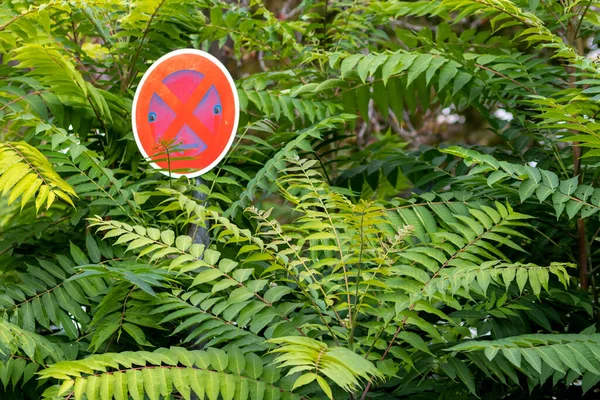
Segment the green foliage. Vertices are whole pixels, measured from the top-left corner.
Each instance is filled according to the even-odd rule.
[[[428,336],[434,345],[444,343],[445,329],[423,317],[431,315],[456,324],[443,308],[462,309],[459,298],[486,297],[493,287],[505,291],[504,302],[511,296],[518,298],[525,292],[538,297],[549,288],[551,274],[566,286],[569,279],[565,264],[556,263],[546,267],[502,262],[507,258],[498,248],[502,246],[519,251],[524,249],[510,237],[525,238],[514,227],[524,228],[529,217],[499,203],[494,207],[461,205],[454,214],[444,205],[430,203],[411,207],[427,221],[426,241],[410,244],[413,227],[395,220],[405,209],[390,211],[375,203],[363,202],[356,204],[324,183],[315,169],[316,161],[297,158],[288,160],[277,181],[284,198],[293,205],[296,217],[293,223],[283,225],[271,218],[270,213],[251,208],[246,211],[257,222],[255,233],[239,227],[218,213],[208,210],[180,193],[165,209],[178,209],[192,218],[193,223],[211,225],[217,242],[238,248],[236,260],[226,257],[219,251],[197,244],[187,235],[176,236],[172,230],[159,230],[96,217],[90,225],[122,247],[141,265],[152,264],[152,269],[128,269],[134,276],[119,275],[116,267],[82,266],[82,276],[115,277],[128,281],[128,286],[118,285],[105,302],[114,313],[96,312],[105,320],[94,333],[91,344],[97,350],[120,326],[141,346],[148,346],[146,335],[134,325],[162,327],[175,335],[187,332],[183,341],[210,348],[227,344],[248,351],[266,350],[264,340],[277,345],[273,352],[285,354],[274,359],[294,377],[293,388],[305,391],[321,388],[327,396],[334,396],[327,377],[345,391],[356,391],[362,381],[390,374],[389,366],[381,371],[358,355],[364,352],[368,360],[378,358],[377,342],[395,336],[405,345],[434,356],[428,345],[419,334]],[[149,302],[148,314],[155,317],[153,324],[124,315],[130,284]],[[162,286],[160,269],[173,274],[181,284],[160,293],[155,292]],[[334,347],[306,336],[330,337]],[[394,351],[408,357],[410,347],[399,345]],[[382,318],[382,323],[371,326],[375,318]],[[396,325],[396,335],[385,328]],[[471,335],[458,329],[453,335]],[[343,343],[349,344],[354,351],[348,350]]]
[[[326,344],[306,337],[290,337],[272,338],[271,343],[284,344],[273,351],[281,354],[274,361],[282,364],[281,367],[293,367],[290,372],[311,371],[315,372],[306,372],[299,376],[295,382],[293,389],[310,383],[316,379],[322,390],[331,398],[332,392],[328,384],[321,374],[334,381],[347,391],[354,391],[360,386],[358,377],[367,380],[375,377],[383,379],[383,374],[373,364],[346,348],[342,347],[329,348]]]
[[[580,0],[556,2],[496,0],[384,1],[284,1],[281,7],[255,0],[246,3],[205,0],[101,0],[92,2],[7,0],[0,5],[0,127],[0,398],[142,399],[146,398],[271,399],[461,398],[536,397],[578,398],[595,392],[600,381],[600,342],[593,322],[597,320],[598,211],[600,204],[597,167],[600,153],[598,57],[593,46],[600,20],[594,3]],[[235,77],[241,107],[240,126],[233,148],[222,163],[199,180],[169,179],[151,168],[139,153],[130,126],[132,96],[144,70],[165,52],[186,47],[203,49],[222,59]]]
[[[1,311],[4,318],[24,329],[34,331],[37,325],[50,330],[52,325],[62,327],[69,338],[75,340],[79,336],[75,321],[85,327],[89,325],[90,319],[83,307],[91,305],[88,299],[93,298],[106,289],[105,283],[100,278],[90,278],[73,281],[75,273],[72,267],[74,262],[63,256],[58,259],[59,265],[41,259],[34,265],[27,265],[26,273],[20,273],[15,278],[19,281],[3,294]],[[76,260],[78,255],[87,258],[78,247],[71,243],[71,248]]]
[[[21,351],[34,363],[43,365],[45,359],[56,362],[64,358],[63,352],[47,339],[32,332],[22,329],[4,320],[0,323],[2,327],[2,335],[0,338],[2,347],[0,348],[3,362],[7,362],[11,356]]]
[[[514,164],[504,161],[498,161],[492,156],[479,153],[475,151],[456,147],[451,147],[442,151],[465,159],[465,163],[469,166],[474,165],[467,177],[486,176],[485,184],[492,188],[496,187],[505,188],[510,192],[506,195],[517,194],[520,202],[524,202],[535,195],[540,203],[547,201],[553,206],[558,219],[565,210],[569,219],[576,217],[581,210],[581,217],[586,218],[596,213],[600,208],[600,190],[586,184],[580,184],[577,177],[564,180],[560,180],[557,174],[553,171],[525,165]],[[517,181],[511,185],[507,185],[509,180]],[[476,186],[476,182],[471,181],[468,185]]]
[[[528,376],[530,386],[542,385],[545,380],[554,375],[555,379],[562,379],[568,372],[571,380],[579,375],[583,375],[582,384],[584,393],[599,382],[598,360],[595,355],[599,348],[599,338],[597,334],[558,334],[556,335],[523,335],[504,339],[472,343],[467,342],[456,345],[448,349],[448,351],[461,352],[468,352],[471,357],[477,356],[482,360],[480,352],[483,351],[485,358],[484,363],[489,370],[497,374],[500,369],[508,376],[516,376],[516,369]],[[497,368],[501,362],[504,367]]]
[[[118,399],[142,399],[146,396],[151,399],[167,398],[174,390],[185,399],[191,399],[193,394],[199,398],[222,399],[243,398],[290,399],[299,398],[288,391],[275,385],[279,383],[285,384],[280,377],[279,371],[272,365],[264,365],[262,359],[251,353],[245,355],[238,348],[232,347],[226,352],[219,349],[210,349],[206,351],[190,351],[180,347],[159,348],[152,352],[139,351],[135,352],[109,353],[87,357],[84,361],[61,361],[40,372],[40,378],[53,378],[63,380],[61,387],[52,387],[43,394],[47,397],[60,397],[70,392],[75,399],[113,398]]]
[[[69,204],[73,205],[71,197],[76,197],[75,190],[58,175],[43,154],[26,142],[6,143],[0,144],[0,188],[5,196],[9,191],[8,201],[9,205],[21,196],[21,211],[29,200],[36,196],[35,206],[38,211],[45,203],[48,210],[57,197]]]

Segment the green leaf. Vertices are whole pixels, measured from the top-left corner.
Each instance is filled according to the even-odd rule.
[[[387,85],[388,81],[390,77],[398,67],[401,62],[403,55],[402,53],[396,53],[389,57],[385,63],[382,69],[382,78],[384,85]]]
[[[228,374],[222,373],[219,375],[220,383],[220,388],[221,398],[224,400],[233,400],[236,394],[236,379],[232,376]]]
[[[521,366],[521,354],[520,349],[514,348],[505,348],[503,349],[502,350],[502,354],[512,363],[518,368]]]
[[[570,195],[574,193],[577,188],[578,184],[578,177],[574,177],[570,179],[565,181],[561,181],[559,187],[560,192],[561,192],[566,195]]]
[[[77,400],[81,400],[83,398],[87,384],[87,380],[81,377],[77,377],[75,381],[74,389],[73,390],[74,394],[74,398]],[[120,400],[117,394],[115,396],[116,399]]]
[[[215,26],[219,26],[223,24],[223,13],[221,8],[217,6],[218,7],[212,7],[210,11],[210,16],[211,24]]]
[[[187,375],[187,380],[190,384],[193,391],[199,399],[205,399],[205,392],[207,376],[208,372],[203,370],[199,370],[190,368],[186,368],[185,375]]]
[[[171,230],[165,230],[167,231],[162,231],[160,234],[162,242],[170,246],[174,243],[175,239],[175,235],[173,231]]]
[[[222,372],[226,369],[228,365],[229,359],[226,353],[222,350],[213,348],[209,348],[208,353],[210,357],[212,367],[217,371]]]
[[[99,397],[99,388],[100,380],[98,377],[94,376],[89,376],[87,379],[86,391],[86,395],[87,399],[95,399]]]
[[[433,355],[429,349],[428,349],[427,345],[423,339],[415,333],[406,331],[401,331],[397,336],[398,339],[404,341],[409,344],[416,349],[424,352],[428,354]]]
[[[429,66],[426,71],[426,84],[429,85],[436,71],[443,65],[448,61],[444,58],[440,57],[433,57],[433,58]]]
[[[92,262],[97,263],[99,263],[101,259],[101,253],[98,246],[96,242],[92,236],[88,234],[87,236],[86,234],[86,248]]]
[[[294,290],[286,286],[274,286],[267,291],[264,296],[265,300],[270,303],[274,303],[278,301],[285,295],[292,292]]]
[[[470,370],[467,366],[462,360],[452,357],[447,360],[454,368],[457,374],[460,379],[467,387],[472,394],[476,396],[475,384],[474,378]]]
[[[559,357],[552,347],[540,347],[538,348],[534,348],[538,355],[540,355],[541,359],[552,368],[556,370],[561,372],[565,372],[563,368],[563,364],[560,357]]]
[[[218,400],[220,391],[220,374],[210,371],[206,371],[206,377],[204,381],[205,385],[206,394],[209,400]]]
[[[519,191],[520,201],[523,202],[533,195],[533,194],[539,185],[540,184],[536,183],[534,179],[527,178],[529,179],[524,180],[519,187]]]
[[[409,85],[424,72],[429,66],[433,59],[432,55],[426,54],[419,54],[410,67],[408,71],[407,86]]]
[[[378,108],[381,113],[384,120],[388,120],[389,110],[389,99],[388,95],[387,90],[382,81],[376,81],[373,85],[373,98]]]
[[[354,67],[363,56],[360,54],[353,54],[355,55],[351,55],[343,60],[341,64],[341,74],[342,78],[346,76],[350,70],[352,70]]]
[[[192,238],[188,236],[184,235],[181,235],[176,238],[175,244],[178,249],[182,251],[187,251],[188,249],[192,244]]]
[[[160,390],[158,382],[155,378],[152,370],[148,368],[145,368],[141,370],[142,374],[143,386],[147,395],[150,400],[158,400],[160,397]]]
[[[38,188],[42,181],[38,179],[36,175],[30,173],[21,178],[18,182],[13,188],[8,198],[8,205],[12,204],[21,194],[26,193],[23,198],[23,203],[27,203],[28,200],[32,197],[35,192],[35,189],[32,194],[28,189],[33,186],[35,182],[39,180],[39,184],[37,184]]]
[[[553,193],[553,189],[550,188],[544,184],[540,184],[536,190],[536,195],[541,203],[542,202],[549,196],[549,195]]]
[[[397,120],[400,122],[403,120],[404,108],[404,89],[401,78],[391,78],[388,84],[389,103],[392,110]]]
[[[311,372],[312,373],[306,373],[302,375],[301,375],[295,380],[291,390],[293,391],[293,390],[311,383],[312,382],[317,378],[317,375]]]
[[[188,377],[187,370],[183,370],[179,368],[170,368],[170,375],[175,389],[184,399],[189,400],[191,399],[191,394],[190,385],[188,382]]]
[[[458,70],[454,65],[454,63],[448,63],[441,69],[439,79],[438,87],[438,91],[442,91],[443,88],[457,75],[458,71]]]
[[[489,175],[487,179],[487,183],[490,187],[495,183],[508,176],[509,175],[504,172],[499,170],[493,172]]]
[[[368,56],[363,56],[363,58],[359,61],[358,66],[358,73],[359,77],[364,84],[365,82],[369,72],[369,66],[371,63],[373,59],[372,55],[366,55]]]
[[[113,376],[108,374],[102,374],[100,378],[100,400],[112,400],[114,392],[114,387]]]
[[[565,345],[555,345],[551,347],[555,350],[562,363],[578,374],[581,374],[577,360],[575,354]]]
[[[524,359],[540,374],[542,374],[542,362],[540,356],[532,349],[520,349],[521,353],[522,354]]]
[[[253,379],[258,379],[262,375],[263,369],[263,364],[261,358],[257,355],[253,353],[248,353],[245,355],[246,361],[246,372],[248,376]]]
[[[211,265],[216,265],[221,255],[221,253],[217,251],[210,249],[206,249],[204,252],[204,261]]]
[[[328,397],[328,398],[333,400],[333,396],[332,391],[328,383],[322,377],[317,375],[316,378],[319,385],[323,391]]]
[[[232,270],[238,265],[238,263],[232,260],[228,259],[222,259],[219,263],[219,268],[223,273],[227,274]]]
[[[369,118],[368,113],[368,105],[371,98],[369,86],[365,85],[361,85],[363,86],[358,86],[355,90],[356,102],[360,115],[366,122]]]
[[[141,328],[133,324],[125,322],[122,326],[125,331],[140,345],[145,346],[151,346],[152,344],[147,341],[144,333]]]
[[[242,351],[237,347],[231,347],[228,351],[227,355],[229,356],[228,368],[231,372],[238,375],[242,375],[244,371],[246,363],[246,360]]]
[[[544,184],[550,188],[550,189],[554,189],[558,187],[559,185],[559,179],[557,175],[554,172],[545,170],[540,170]]]
[[[458,92],[472,79],[472,75],[466,72],[459,72],[454,81],[453,88],[453,95],[454,95]]]
[[[89,264],[89,260],[86,255],[78,246],[71,242],[70,243],[70,252],[73,259],[77,265],[84,265]]]
[[[523,267],[522,267],[517,270],[516,275],[517,284],[519,288],[519,291],[521,294],[523,290],[528,279],[528,272],[527,268]]]
[[[528,178],[533,180],[535,183],[539,183],[542,179],[540,171],[536,168],[529,166],[525,166],[525,170],[527,171]]]

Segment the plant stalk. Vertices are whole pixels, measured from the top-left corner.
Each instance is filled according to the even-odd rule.
[[[588,257],[588,252],[587,239],[585,229],[585,220],[582,218],[578,218],[576,224],[577,233],[579,274],[579,281],[581,289],[587,292],[589,288]],[[587,9],[584,10],[577,25],[572,19],[568,24],[569,32],[568,38],[571,44],[579,55],[584,53],[583,41],[576,37]],[[573,142],[573,177],[578,177],[578,183],[582,184],[581,163],[582,149],[579,142]],[[566,69],[569,73],[569,87],[574,89],[576,80],[575,70],[571,67]],[[572,132],[576,134],[579,132]]]

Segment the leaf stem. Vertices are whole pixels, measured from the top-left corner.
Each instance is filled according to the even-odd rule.
[[[585,7],[578,22],[578,24],[574,32],[573,39],[577,39],[578,34],[584,20],[586,14],[592,3],[592,0],[589,0],[589,1]]]
[[[356,274],[356,281],[355,283],[356,287],[354,299],[352,308],[356,311],[353,316],[351,313],[349,317],[351,326],[350,327],[349,342],[349,346],[350,350],[353,350],[355,325],[356,320],[358,317],[358,311],[357,306],[359,294],[359,290],[361,275],[362,265],[362,261],[364,249],[364,219],[366,211],[367,204],[365,203],[361,214],[360,227],[360,246],[359,255],[358,266]]]
[[[149,20],[147,24],[134,57],[131,63],[129,71],[122,82],[121,91],[123,92],[130,86],[133,81],[135,77],[134,71],[137,71],[135,67],[145,40],[149,32],[152,23],[155,17],[160,9],[167,0],[162,0],[154,11]]]

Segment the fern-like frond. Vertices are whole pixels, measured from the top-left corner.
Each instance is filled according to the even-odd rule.
[[[50,207],[57,197],[73,206],[72,198],[78,197],[72,187],[57,174],[50,163],[39,150],[24,142],[5,142],[0,144],[0,188],[3,196],[10,192],[8,199],[9,205],[21,196],[21,210],[30,199],[36,196],[35,204],[38,211],[46,204],[46,210]]]
[[[24,329],[35,331],[37,325],[49,331],[53,327],[61,327],[70,338],[74,340],[81,336],[75,324],[80,324],[85,328],[90,322],[90,318],[82,307],[91,305],[88,299],[96,296],[107,287],[100,277],[89,277],[76,281],[71,280],[75,275],[73,268],[73,262],[61,254],[58,258],[59,264],[47,260],[39,259],[37,265],[27,265],[27,272],[19,272],[16,277],[17,283],[7,282],[0,286],[0,317],[12,321]],[[76,246],[71,249],[79,254],[84,253]]]
[[[290,373],[303,372],[294,382],[294,389],[308,384],[315,380],[331,400],[333,398],[331,388],[321,375],[326,376],[346,391],[353,392],[360,386],[361,381],[367,381],[373,379],[382,379],[383,375],[372,363],[349,349],[342,347],[330,347],[323,343],[307,337],[280,337],[269,341],[278,345],[272,352],[280,353],[274,361],[283,368],[290,367]]]
[[[35,333],[28,327],[23,329],[18,326],[11,323],[0,318],[0,384],[7,391],[11,385],[13,390],[19,387],[21,387],[34,377],[35,372],[39,369],[45,367],[47,363],[58,362],[65,359],[65,354],[60,346],[41,335]]]
[[[57,362],[65,358],[63,351],[60,347],[43,336],[21,328],[16,325],[2,319],[0,319],[0,361],[5,361],[9,358],[16,355],[21,355],[25,356],[30,360],[39,364],[45,364],[47,361],[52,362]]]
[[[267,328],[265,335],[270,336],[275,328],[282,324],[304,335],[303,331],[294,322],[294,316],[288,315],[302,304],[282,301],[283,297],[294,291],[288,286],[269,286],[267,280],[254,277],[254,267],[243,268],[243,264],[222,256],[220,252],[192,242],[192,238],[186,235],[175,236],[172,230],[161,231],[155,228],[146,228],[139,226],[133,226],[113,220],[105,221],[98,217],[92,220],[92,226],[97,226],[99,231],[105,232],[104,238],[117,238],[115,245],[128,244],[127,251],[135,251],[142,257],[169,271],[174,271],[189,278],[189,289],[199,287],[181,297],[199,306],[206,313],[198,312],[190,307],[173,318],[165,317],[163,324],[182,317],[192,318],[196,314],[206,315],[195,318],[212,318],[190,335],[187,340],[199,340],[199,334],[206,336],[209,329],[218,329],[222,332],[235,336],[246,336],[243,332],[239,335],[239,329],[229,323],[237,315],[251,316],[254,320],[246,327],[253,333],[257,334]],[[226,219],[212,212],[215,228],[223,227],[222,236],[232,236],[236,243],[250,242],[251,251],[244,262],[249,263],[265,258],[260,258],[260,241],[245,238],[249,233],[238,229]],[[229,320],[211,317],[227,316]],[[242,327],[251,322],[248,318]],[[268,260],[274,256],[266,254]],[[282,303],[288,304],[281,308]],[[191,323],[182,321],[185,325]]]
[[[451,347],[447,351],[468,354],[471,359],[478,358],[478,365],[495,374],[505,374],[509,376],[516,376],[517,372],[523,373],[530,379],[530,386],[542,385],[551,375],[555,381],[566,378],[569,382],[583,375],[584,392],[600,381],[600,334],[533,334],[486,341],[481,340],[464,342]]]
[[[11,386],[13,391],[19,390],[24,385],[34,377],[34,375],[41,365],[34,362],[28,362],[25,358],[19,357],[12,357],[4,360],[0,359],[0,380],[5,391],[8,391]]]
[[[276,399],[280,398],[295,399],[300,398],[291,392],[284,382],[280,382],[280,371],[274,366],[266,363],[255,353],[244,353],[234,346],[227,351],[211,348],[206,351],[191,351],[178,347],[156,349],[152,352],[133,352],[111,353],[91,356],[80,360],[58,362],[39,372],[40,378],[54,378],[62,381],[62,385],[57,385],[44,392],[44,398],[69,398],[93,400],[100,399],[142,399],[146,396],[151,399],[167,398],[175,394],[189,400],[194,395],[202,399],[206,396],[210,399],[225,398],[255,398]]]
[[[566,268],[575,268],[575,264],[567,263],[551,263],[547,268],[533,264],[505,263],[498,261],[486,261],[480,265],[461,268],[447,268],[438,275],[429,285],[427,290],[428,294],[442,293],[440,294],[450,293],[454,296],[462,287],[466,293],[473,292],[486,296],[490,283],[500,287],[504,286],[507,290],[512,283],[516,281],[520,293],[522,293],[528,281],[532,293],[539,297],[542,289],[548,291],[550,274],[554,275],[566,288],[570,278]]]
[[[237,346],[245,350],[267,350],[263,339],[258,335],[260,322],[251,324],[252,317],[266,307],[264,303],[257,300],[249,300],[240,295],[240,291],[231,294],[228,298],[221,296],[211,298],[210,294],[199,290],[193,290],[183,293],[162,294],[148,305],[155,307],[150,314],[163,317],[156,323],[172,331],[172,335],[188,332],[182,342],[186,343],[202,344],[208,347],[225,344]]]
[[[497,185],[509,188],[513,195],[518,195],[519,200],[523,202],[535,196],[541,202],[551,203],[558,219],[566,210],[567,218],[572,219],[579,215],[583,218],[587,218],[600,210],[600,188],[595,188],[586,184],[580,184],[577,176],[566,180],[560,180],[556,172],[526,165],[522,165],[496,160],[493,156],[480,153],[474,150],[452,147],[442,151],[464,159],[466,164],[473,167],[469,173],[470,176],[486,177],[483,183],[492,188]]]
[[[558,35],[551,31],[545,23],[535,13],[523,10],[518,3],[510,0],[442,0],[440,7],[447,10],[456,11],[461,10],[457,20],[469,15],[484,15],[492,20],[492,27],[498,30],[504,27],[518,26],[516,37],[531,44],[539,44],[554,51],[556,56],[564,58],[575,64],[595,72],[599,69],[591,63],[585,63],[582,55],[578,54],[576,50],[568,44]]]

